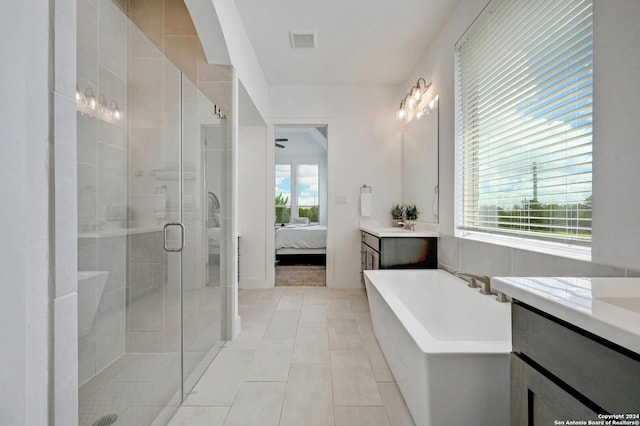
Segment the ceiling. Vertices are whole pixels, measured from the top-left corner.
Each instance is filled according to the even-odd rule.
[[[408,78],[458,0],[271,0],[234,0],[267,80],[271,85],[314,84],[326,85],[353,84],[402,84]],[[316,48],[292,49],[289,39],[289,32],[316,32]]]
[[[326,155],[327,147],[326,126],[288,125],[276,126],[274,130],[274,134],[276,138],[286,138],[288,141],[278,142],[286,148],[276,150],[276,156],[281,155],[285,155],[303,154],[311,152]]]

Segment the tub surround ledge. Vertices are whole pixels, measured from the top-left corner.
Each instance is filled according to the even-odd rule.
[[[491,281],[491,287],[519,301],[593,334],[640,355],[640,278],[608,278],[548,277],[493,277]]]

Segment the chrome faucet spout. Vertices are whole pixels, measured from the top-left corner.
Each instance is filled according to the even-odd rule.
[[[491,290],[490,281],[490,277],[467,273],[461,272],[457,272],[455,275],[469,282],[469,287],[474,288],[480,287],[480,293],[488,295],[492,294]]]

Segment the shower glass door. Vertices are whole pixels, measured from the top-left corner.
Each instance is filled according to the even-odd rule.
[[[142,425],[165,424],[222,346],[226,310],[220,289],[225,287],[219,257],[224,255],[224,221],[220,213],[225,207],[225,155],[219,155],[217,163],[209,161],[206,140],[211,127],[222,128],[212,103],[111,1],[97,2],[78,0],[78,45],[77,112],[78,134],[78,301],[79,425],[128,424]],[[210,215],[208,201],[212,186],[217,184],[217,215]],[[216,256],[209,255],[212,246],[218,251]]]
[[[185,398],[205,369],[224,344],[223,335],[223,319],[225,314],[220,263],[220,251],[224,246],[221,236],[225,226],[220,213],[227,204],[223,193],[225,173],[224,151],[216,151],[211,155],[206,148],[211,126],[221,128],[223,121],[216,116],[214,103],[198,89],[196,85],[183,74],[181,79],[182,107],[182,171],[181,176],[182,214],[181,221],[185,230],[185,243],[182,252],[182,303],[183,389]]]

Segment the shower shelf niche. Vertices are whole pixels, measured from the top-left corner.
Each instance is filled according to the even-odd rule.
[[[157,180],[168,181],[177,181],[179,176],[179,169],[176,167],[164,167],[166,168],[153,169],[149,172],[149,176],[155,177]],[[196,180],[197,176],[197,169],[194,167],[185,167],[182,169],[183,173],[183,180]]]

